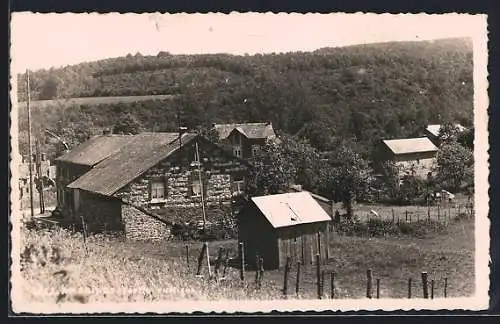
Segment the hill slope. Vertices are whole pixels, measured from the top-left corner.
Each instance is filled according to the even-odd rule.
[[[278,130],[306,137],[319,149],[326,150],[333,146],[339,138],[354,138],[361,150],[368,153],[374,141],[382,138],[409,136],[425,124],[454,120],[470,126],[473,114],[472,45],[469,39],[447,39],[438,41],[389,43],[352,46],[340,48],[325,48],[306,53],[301,52],[244,56],[221,54],[199,55],[172,55],[162,52],[155,56],[130,55],[123,57],[34,72],[31,77],[34,99],[106,96],[178,95],[172,100],[148,100],[130,103],[90,104],[72,104],[56,107],[44,107],[33,111],[35,129],[43,127],[55,130],[77,142],[104,127],[113,125],[119,116],[130,113],[148,130],[174,130],[176,126],[176,108],[181,109],[183,124],[191,128],[216,122],[271,120]],[[21,101],[24,93],[24,76],[20,74],[18,87]],[[26,130],[25,113],[20,113],[20,130]],[[21,135],[21,150],[25,151],[26,146]]]

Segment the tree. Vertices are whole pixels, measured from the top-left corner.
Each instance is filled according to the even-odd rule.
[[[138,134],[141,130],[142,126],[140,122],[134,115],[130,113],[126,113],[119,118],[118,122],[114,125],[113,129],[113,133],[118,134]]]
[[[257,152],[256,156],[252,158],[253,170],[250,171],[249,184],[248,192],[252,195],[260,195],[273,194],[287,192],[292,184],[301,184],[306,188],[312,190],[317,184],[317,168],[319,160],[319,156],[316,150],[305,141],[296,140],[287,135],[282,135],[278,140],[274,139],[268,140],[265,145]]]
[[[466,130],[460,133],[457,140],[461,145],[471,150],[475,149],[474,148],[474,127],[471,128]]]
[[[456,142],[452,142],[448,143],[445,143],[441,146],[437,156],[437,178],[443,185],[445,187],[456,192],[460,190],[465,181],[473,183],[473,168],[474,160],[472,151],[462,146]]]
[[[320,170],[320,189],[337,202],[342,202],[347,214],[347,219],[352,219],[353,213],[353,202],[368,195],[369,186],[372,180],[371,173],[367,161],[362,158],[359,153],[355,152],[351,147],[343,143],[334,151],[330,152],[324,160]]]
[[[43,84],[40,91],[39,98],[42,100],[50,100],[56,98],[58,94],[58,90],[59,82],[57,78],[53,77],[49,77]]]
[[[450,122],[445,122],[440,128],[438,136],[438,138],[442,143],[444,142],[448,142],[455,141],[459,138],[460,130],[454,123]]]

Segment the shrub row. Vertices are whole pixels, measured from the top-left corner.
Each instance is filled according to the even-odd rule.
[[[421,220],[417,222],[392,222],[392,220],[380,219],[371,219],[366,222],[358,221],[360,220],[346,221],[344,220],[334,226],[337,232],[350,236],[360,236],[379,237],[388,236],[409,235],[417,237],[424,237],[431,232],[441,232],[445,231],[446,227],[444,223],[431,220]]]

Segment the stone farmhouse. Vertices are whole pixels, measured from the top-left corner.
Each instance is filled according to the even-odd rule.
[[[16,160],[14,161],[18,163],[19,177],[19,186],[21,197],[25,195],[29,195],[30,186],[29,185],[29,158],[25,156],[19,154]],[[51,165],[50,160],[47,159],[45,154],[41,154],[40,161],[41,177],[45,186],[55,185],[54,180],[56,177],[56,169],[55,165]],[[32,160],[32,171],[33,179],[36,184],[37,180],[36,163],[35,155],[33,155]]]
[[[374,164],[374,169],[380,171],[384,162],[389,161],[393,162],[402,169],[402,172],[411,168],[415,171],[415,175],[421,178],[426,178],[427,176],[432,170],[436,162],[436,157],[438,149],[428,137],[420,137],[418,138],[397,139],[387,140],[382,140],[377,151],[376,160]],[[403,176],[404,172],[400,175]]]
[[[218,137],[222,146],[229,151],[235,156],[244,159],[251,159],[260,148],[265,144],[266,140],[276,138],[275,132],[271,122],[267,122],[263,123],[221,124],[213,124],[212,130]]]
[[[64,219],[78,223],[83,219],[87,224],[90,231],[99,231],[103,229],[125,232],[127,238],[142,240],[151,240],[168,238],[172,224],[179,222],[202,221],[204,208],[207,222],[216,222],[223,218],[232,216],[232,202],[234,197],[242,194],[243,185],[249,166],[247,162],[230,154],[221,147],[194,133],[185,133],[181,136],[177,133],[143,133],[136,135],[104,135],[95,137],[77,147],[57,159],[58,204]]]

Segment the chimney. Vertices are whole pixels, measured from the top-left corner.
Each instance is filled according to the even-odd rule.
[[[44,161],[46,160],[46,153],[41,153],[41,160]]]

